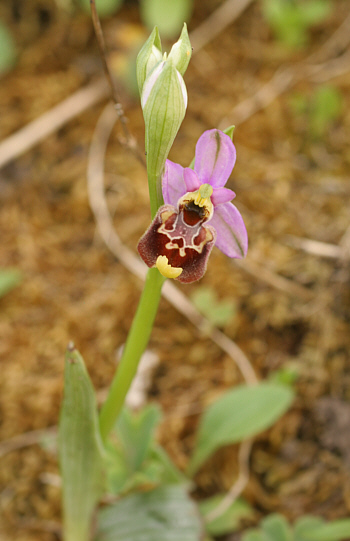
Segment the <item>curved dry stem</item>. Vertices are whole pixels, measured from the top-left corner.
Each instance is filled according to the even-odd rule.
[[[206,522],[209,523],[213,521],[225,513],[235,500],[238,498],[245,488],[249,479],[249,463],[253,440],[246,440],[240,446],[238,459],[239,465],[239,474],[237,479],[220,503],[212,512],[207,515]]]

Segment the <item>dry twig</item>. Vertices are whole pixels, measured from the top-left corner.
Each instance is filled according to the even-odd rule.
[[[344,260],[349,259],[350,255],[346,251],[345,247],[304,238],[300,238],[289,234],[286,238],[286,242],[290,245],[297,248],[302,250],[308,253],[316,256],[334,259],[339,259]]]
[[[244,490],[249,480],[249,463],[253,440],[245,440],[240,446],[238,459],[239,465],[239,473],[237,479],[218,506],[209,513],[206,518],[206,522],[209,523],[213,521],[225,513],[232,504]]]
[[[22,434],[20,434],[0,443],[0,458],[10,452],[26,447],[39,443],[42,440],[49,435],[55,436],[57,430],[57,426],[52,427],[30,431]]]
[[[104,78],[101,78],[80,89],[51,109],[10,136],[0,143],[0,168],[19,156],[59,129],[88,108],[107,98],[109,91],[108,86]]]
[[[136,140],[132,135],[127,125],[128,122],[125,116],[123,107],[120,98],[120,94],[115,79],[112,75],[108,62],[106,49],[100,20],[96,8],[95,0],[90,0],[92,20],[96,37],[105,74],[110,87],[111,95],[117,115],[122,127],[125,139],[125,146],[132,150],[139,161],[144,165],[145,163],[144,157],[138,147]]]
[[[248,259],[243,262],[239,260],[235,260],[235,264],[253,276],[258,280],[267,283],[268,285],[292,296],[300,299],[305,302],[315,299],[313,292],[303,286],[276,273],[266,267],[255,261]]]

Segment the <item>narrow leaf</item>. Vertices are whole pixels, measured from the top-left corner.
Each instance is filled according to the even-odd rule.
[[[306,541],[335,541],[348,540],[350,537],[350,519],[342,519],[331,522],[322,524],[323,525],[315,525],[305,529],[303,533],[303,538]]]
[[[98,517],[96,541],[200,541],[202,532],[197,509],[182,487],[174,485],[172,486],[164,486],[150,492],[136,493],[122,499],[112,505],[100,510]]]
[[[150,455],[150,460],[158,466],[159,478],[159,484],[181,484],[184,486],[189,485],[190,483],[187,477],[179,470],[177,468],[168,455],[164,449],[158,444],[154,443]]]
[[[225,445],[239,442],[255,435],[271,426],[289,407],[293,399],[293,391],[285,386],[267,382],[251,387],[243,385],[227,392],[207,409],[202,418],[199,427],[196,445],[189,468],[189,473],[193,475],[208,457],[220,447]]]
[[[131,470],[133,472],[139,469],[146,456],[153,437],[155,429],[161,418],[161,413],[159,408],[154,404],[146,406],[141,412],[134,413],[125,407],[122,411],[117,423],[116,428],[118,438],[122,444],[125,454]]]
[[[64,541],[85,541],[89,539],[92,514],[97,501],[101,495],[104,487],[104,454],[99,432],[96,400],[93,387],[81,356],[74,346],[70,346],[67,351],[65,362],[64,394],[59,426],[59,456],[63,487]]]

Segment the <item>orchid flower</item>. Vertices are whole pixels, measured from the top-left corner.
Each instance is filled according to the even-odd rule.
[[[163,275],[187,283],[200,279],[205,272],[208,258],[214,245],[230,258],[242,258],[246,255],[248,245],[247,232],[241,215],[231,201],[236,195],[233,191],[224,187],[233,169],[236,158],[236,151],[230,137],[217,129],[205,131],[199,139],[196,146],[194,169],[186,168],[167,159],[162,180],[162,191],[165,205],[161,206],[149,228],[140,240],[138,247],[139,253],[149,267],[156,266]]]

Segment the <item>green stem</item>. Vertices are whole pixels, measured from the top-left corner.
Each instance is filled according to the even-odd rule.
[[[154,174],[148,173],[149,184],[149,188],[150,202],[152,221],[153,220],[160,206],[164,205],[164,202],[161,190],[160,175],[158,174]]]
[[[152,268],[148,271],[143,292],[127,339],[121,360],[111,385],[108,396],[100,412],[100,429],[103,442],[107,438],[117,419],[124,403],[126,396],[137,370],[140,359],[148,343],[157,311],[161,295],[161,289],[165,279],[156,268]]]

